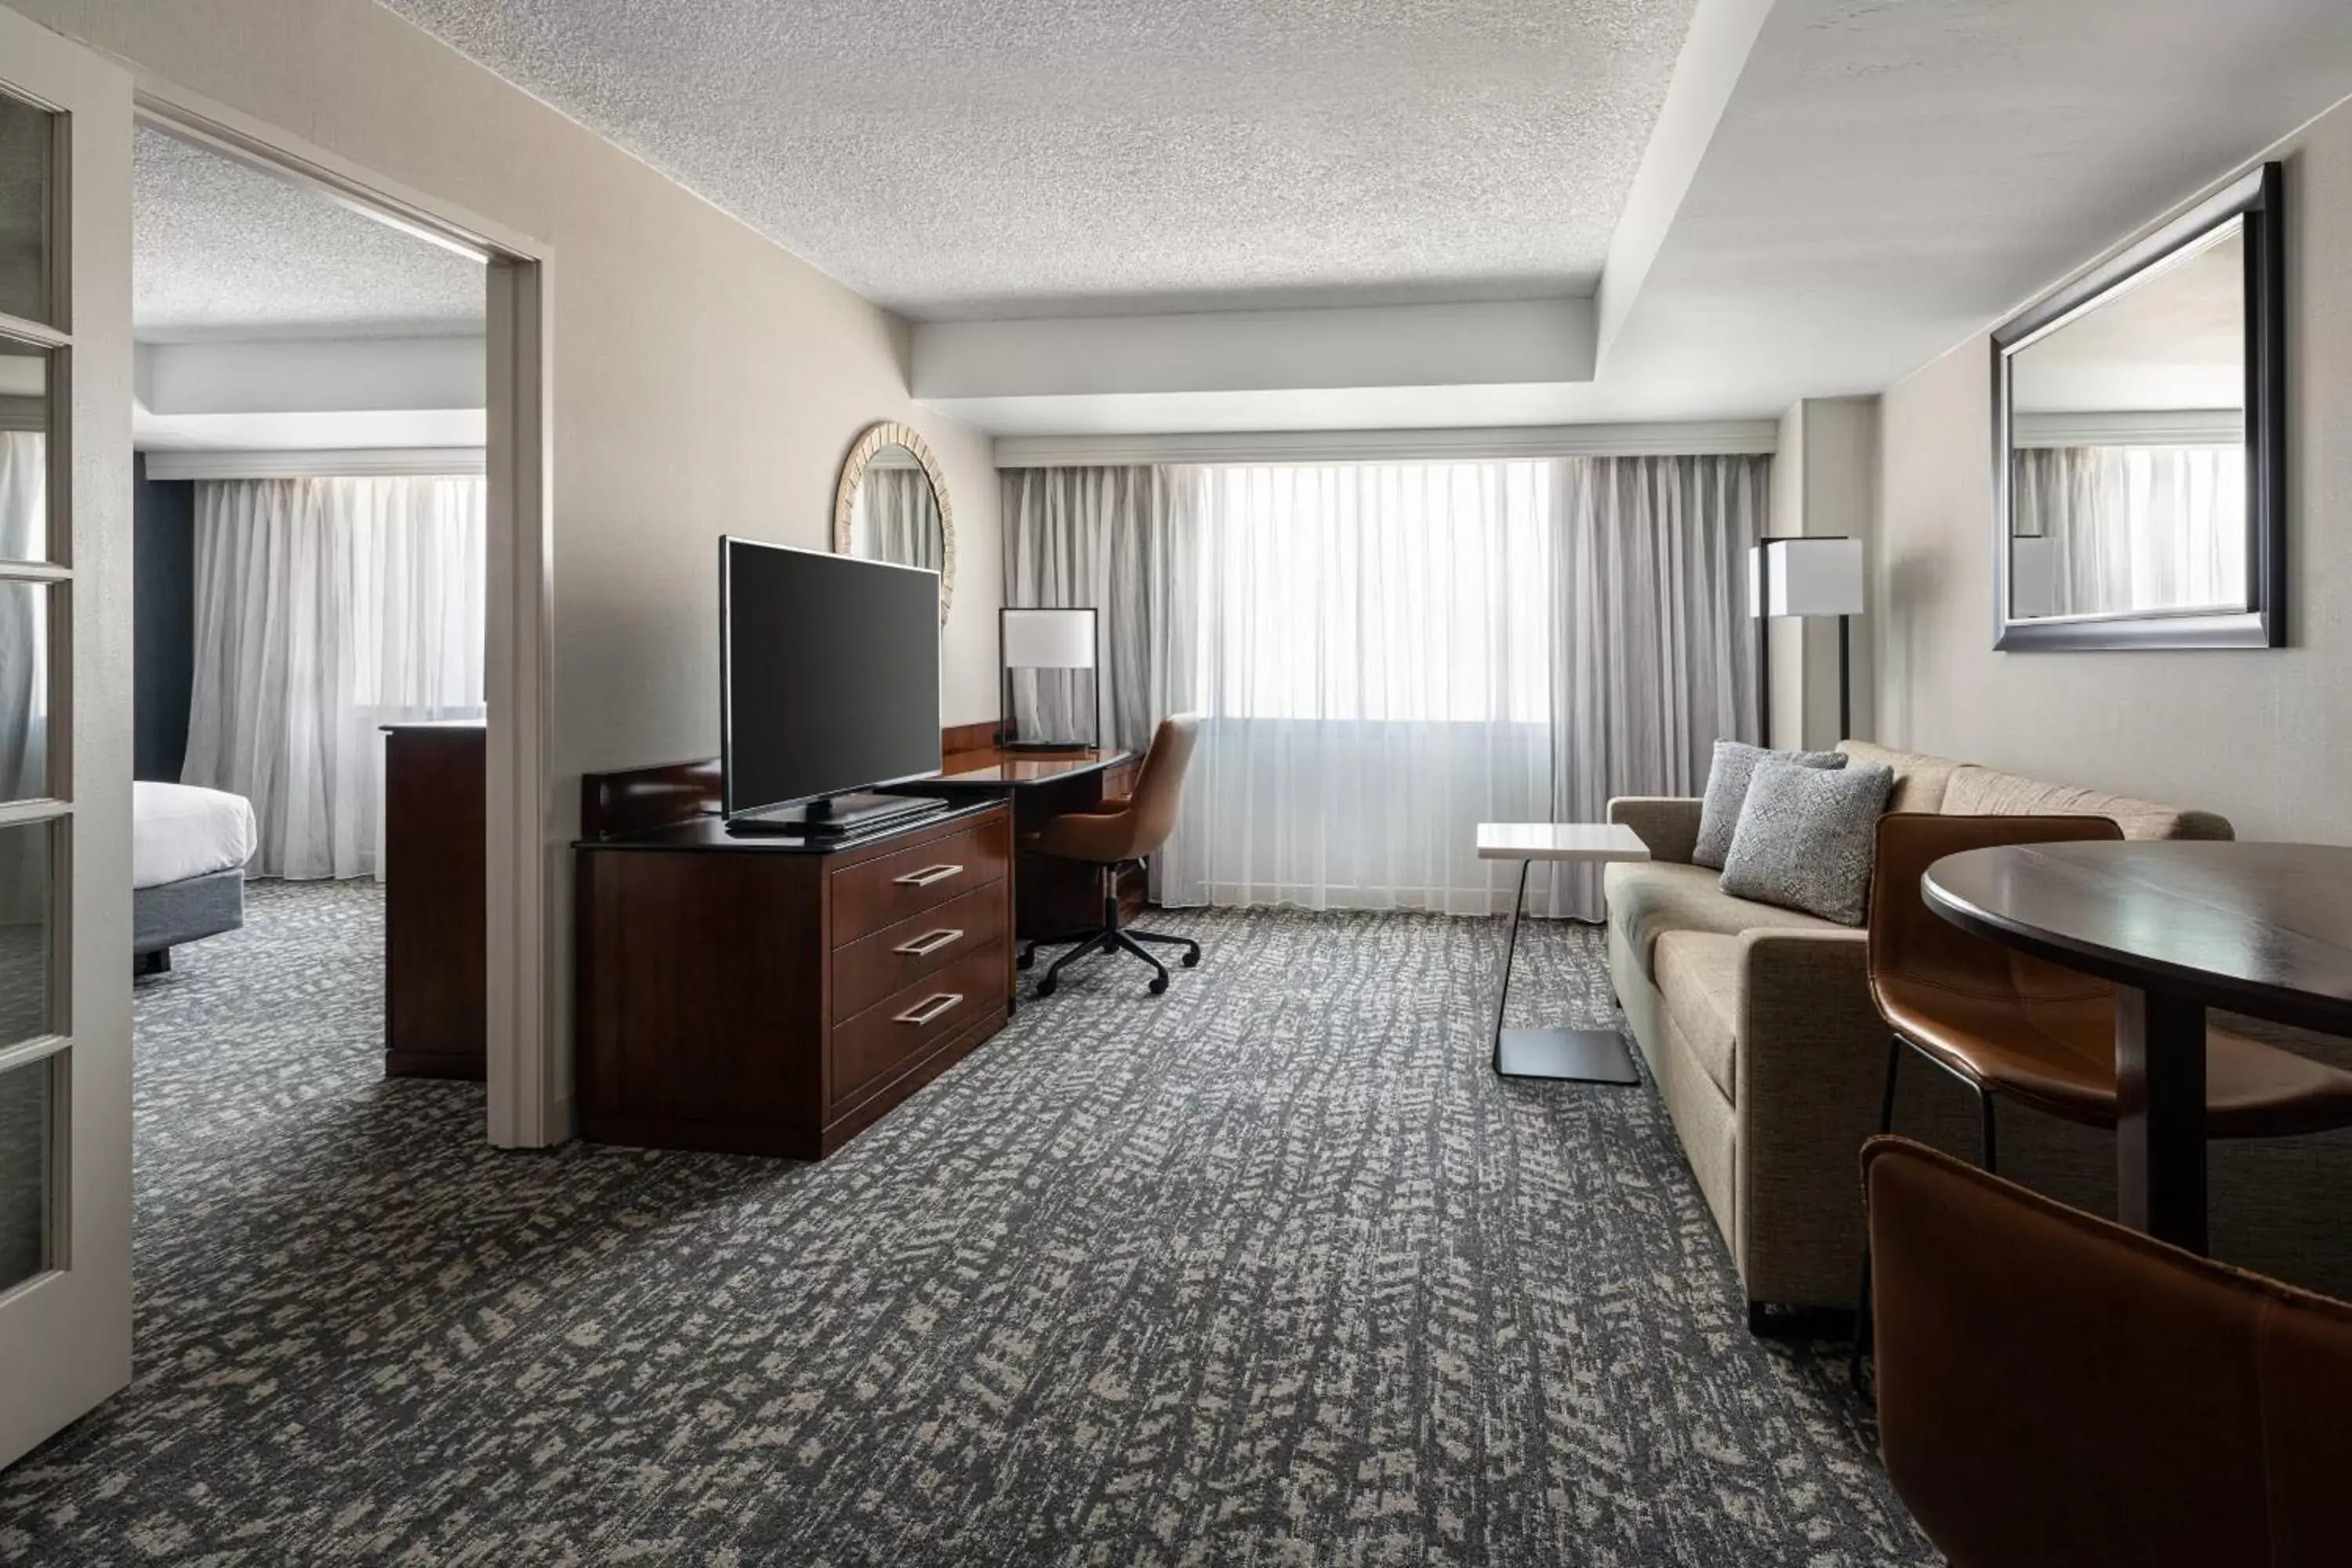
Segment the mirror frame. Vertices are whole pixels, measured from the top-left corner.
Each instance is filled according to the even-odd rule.
[[[2279,647],[2286,644],[2286,334],[2284,311],[2283,167],[2266,163],[2000,325],[1991,335],[1993,435],[1994,648],[2000,651]],[[2248,603],[2242,609],[2171,611],[2019,619],[2011,617],[2011,368],[2013,357],[2030,344],[2090,310],[2211,232],[2240,217],[2243,220]]]
[[[903,446],[914,454],[931,485],[942,528],[940,603],[940,624],[945,626],[951,605],[956,563],[956,540],[952,510],[947,486],[934,454],[919,433],[903,423],[881,420],[866,428],[850,448],[843,464],[837,487],[833,537],[834,553],[850,555],[852,508],[857,489],[873,458],[887,446]]]

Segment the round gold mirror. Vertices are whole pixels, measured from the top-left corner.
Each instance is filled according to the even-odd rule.
[[[854,445],[844,465],[837,491],[834,544],[835,553],[932,570],[940,574],[940,615],[943,625],[950,608],[955,557],[952,513],[944,482],[933,455],[919,435],[903,424],[884,421],[869,427]]]

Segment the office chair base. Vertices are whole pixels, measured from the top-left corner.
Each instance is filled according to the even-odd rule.
[[[1169,970],[1144,943],[1181,948],[1180,962],[1186,969],[1199,966],[1202,951],[1197,940],[1165,933],[1128,930],[1119,923],[1119,907],[1114,882],[1106,874],[1102,926],[1027,943],[1016,958],[1016,966],[1024,970],[1033,967],[1038,948],[1074,943],[1072,949],[1054,961],[1034,988],[1035,996],[1052,996],[1057,988],[1063,969],[1095,952],[1125,952],[1146,962],[1155,973],[1146,990],[1152,995],[1165,994],[1169,984]]]

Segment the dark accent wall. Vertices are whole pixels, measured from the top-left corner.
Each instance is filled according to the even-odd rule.
[[[193,676],[194,571],[193,566],[194,481],[149,479],[145,457],[134,458],[134,778],[176,783],[184,759]]]

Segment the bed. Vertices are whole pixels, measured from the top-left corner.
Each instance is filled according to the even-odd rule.
[[[257,845],[257,823],[251,804],[240,795],[195,786],[142,781],[134,783],[132,861],[135,973],[149,974],[170,971],[171,948],[242,926],[244,868]]]

